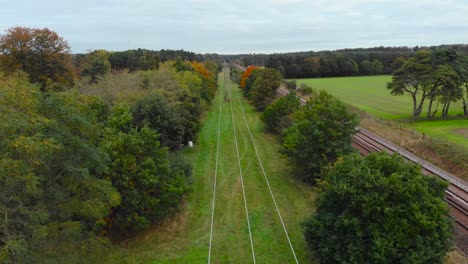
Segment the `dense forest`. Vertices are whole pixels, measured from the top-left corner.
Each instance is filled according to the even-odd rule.
[[[195,140],[200,127],[200,120],[215,95],[219,65],[184,51],[160,51],[134,50],[122,52],[96,51],[73,57],[67,42],[51,30],[15,27],[0,36],[0,150],[0,263],[62,263],[66,258],[69,263],[98,263],[102,256],[110,252],[110,238],[124,237],[148,228],[174,214],[190,189],[191,164],[180,155],[180,148]]]
[[[406,60],[420,50],[443,48],[452,50],[463,53],[468,54],[468,45],[443,45],[435,47],[425,47],[421,46],[411,47],[383,47],[352,49],[345,49],[333,51],[318,51],[264,54],[227,55],[223,56],[226,60],[240,64],[244,66],[255,65],[268,67],[277,69],[286,79],[297,78],[328,77],[373,75],[384,74],[390,74],[403,65]]]

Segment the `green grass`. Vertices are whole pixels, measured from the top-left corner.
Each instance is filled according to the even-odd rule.
[[[408,126],[432,136],[440,139],[447,140],[462,146],[468,147],[468,143],[467,132],[459,131],[455,129],[464,128],[468,128],[468,120],[419,121],[415,122],[411,122],[412,110],[412,103],[410,95],[393,96],[386,88],[386,84],[391,80],[391,76],[367,76],[363,77],[316,78],[312,79],[302,79],[298,80],[298,84],[305,83],[316,89],[323,89],[336,96],[345,102],[354,106],[376,117],[392,120],[397,120],[405,122]],[[450,115],[453,116],[462,113],[462,106],[461,102],[456,102],[451,105]],[[422,115],[425,116],[425,110]]]
[[[255,252],[258,263],[292,263],[294,260],[255,155],[240,107],[240,99],[246,111],[248,121],[272,188],[300,263],[311,263],[312,256],[305,243],[300,225],[301,221],[312,213],[314,196],[312,188],[293,179],[290,168],[286,167],[286,162],[278,153],[279,145],[275,136],[262,133],[263,127],[258,114],[242,100],[238,89],[233,88],[231,100],[222,101],[221,134],[214,227],[212,255],[212,263],[251,263],[252,259],[243,199],[240,182],[229,102],[232,103],[241,160]],[[115,257],[116,261],[135,263],[207,263],[215,162],[220,93],[219,91],[207,116],[194,149],[187,149],[185,154],[192,159],[194,164],[193,189],[187,200],[184,210],[174,219],[145,233],[121,243],[124,252]],[[221,80],[219,86],[224,88]]]

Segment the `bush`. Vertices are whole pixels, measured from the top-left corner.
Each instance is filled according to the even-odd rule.
[[[321,90],[317,95],[312,97],[304,107],[298,109],[294,114],[294,123],[288,128],[284,130],[282,137],[282,149],[279,151],[286,156],[290,162],[294,164],[303,180],[313,183],[320,175],[324,167],[333,162],[340,156],[352,151],[351,142],[351,136],[355,131],[355,127],[358,123],[356,115],[349,112],[344,104],[338,99]]]
[[[297,86],[297,84],[296,80],[292,80],[290,81],[285,81],[286,85],[286,87],[290,90],[295,90]]]
[[[304,95],[312,95],[314,93],[314,89],[310,86],[304,83],[303,83],[300,85],[298,90]]]
[[[300,107],[300,100],[293,91],[286,96],[280,98],[276,101],[266,108],[261,117],[261,120],[265,123],[268,130],[280,133],[282,132],[284,128],[288,127],[292,121],[290,116],[294,111]]]
[[[350,155],[340,159],[328,173],[320,186],[321,191],[316,201],[316,213],[304,223],[304,232],[307,242],[317,251],[322,263],[444,263],[444,257],[451,246],[452,224],[447,205],[444,200],[447,183],[435,177],[427,177],[421,173],[420,167],[407,163],[399,156],[391,156],[385,153],[368,155],[363,159],[356,155]]]
[[[109,126],[106,130],[101,146],[110,155],[110,162],[108,174],[114,187],[118,190],[122,198],[121,205],[113,210],[111,214],[110,226],[115,230],[126,231],[147,229],[152,223],[162,220],[177,208],[188,188],[187,180],[183,169],[174,169],[175,165],[171,167],[167,149],[161,146],[156,131],[144,126],[138,130],[132,126],[132,117],[128,106],[120,105],[109,118]]]

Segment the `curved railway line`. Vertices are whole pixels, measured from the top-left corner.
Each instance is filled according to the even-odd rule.
[[[445,201],[449,204],[450,210],[450,214],[456,223],[455,232],[455,243],[465,254],[468,253],[468,184],[451,174],[441,169],[418,157],[404,149],[365,129],[361,128],[357,128],[358,132],[353,137],[352,146],[358,150],[363,157],[371,153],[376,152],[384,151],[391,154],[397,153],[409,161],[420,165],[423,173],[427,175],[440,177],[449,183],[449,187],[446,191]],[[279,87],[277,91],[279,95],[283,96],[289,94],[289,91],[283,87]],[[301,105],[303,105],[308,101],[300,97]]]

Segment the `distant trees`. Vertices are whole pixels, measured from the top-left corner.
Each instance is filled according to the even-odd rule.
[[[355,127],[358,123],[356,116],[348,111],[345,105],[341,101],[324,91],[321,91],[310,98],[307,104],[295,112],[293,118],[293,124],[289,127],[285,129],[282,135],[282,147],[280,151],[298,170],[301,178],[305,181],[313,183],[321,174],[325,166],[336,161],[339,156],[346,154],[352,151],[351,144],[351,136],[355,131]]]
[[[38,29],[22,27],[14,27],[7,30],[6,34],[0,35],[0,71],[10,74],[18,70],[28,73],[31,82],[40,84],[42,89],[62,89],[73,85],[74,77],[74,71],[68,43],[55,32],[46,28],[42,29]]]
[[[109,61],[112,69],[119,70],[117,71],[127,69],[131,72],[139,70],[147,70],[158,69],[160,59],[158,51],[154,51],[142,49],[135,50],[130,50],[118,52],[111,52],[109,57]]]
[[[79,75],[83,77],[90,77],[90,82],[96,82],[99,76],[102,76],[106,74],[110,73],[111,67],[109,60],[110,53],[105,50],[95,50],[81,57],[80,56],[78,68]]]
[[[398,156],[391,156],[385,153],[378,153],[361,158],[357,155],[350,155],[338,160],[328,172],[320,186],[321,191],[316,201],[316,210],[313,216],[304,223],[304,232],[306,240],[317,251],[322,263],[443,263],[445,256],[451,246],[452,226],[447,205],[444,201],[445,191],[448,184],[437,178],[424,176],[418,166],[405,162]]]
[[[366,49],[346,49],[334,51],[306,52],[299,52],[268,54],[230,55],[224,57],[228,60],[241,60],[244,66],[253,65],[258,65],[277,69],[284,77],[289,79],[300,78],[323,77],[386,74],[391,74],[394,70],[398,69],[401,64],[401,59],[405,60],[413,55],[415,50],[419,50],[419,47],[412,48],[404,47],[378,47]],[[364,69],[360,69],[364,65]]]
[[[433,104],[437,101],[442,104],[442,109],[441,116],[447,118],[451,102],[453,102],[464,99],[464,94],[463,85],[468,67],[466,56],[451,50],[441,49],[435,50],[423,50],[416,52],[416,54],[405,62],[399,69],[394,72],[392,80],[387,86],[393,95],[399,95],[408,94],[411,96],[413,105],[413,118],[418,118],[421,114],[426,101],[429,101],[427,112],[427,118],[433,118],[436,114],[439,108],[433,109]]]

